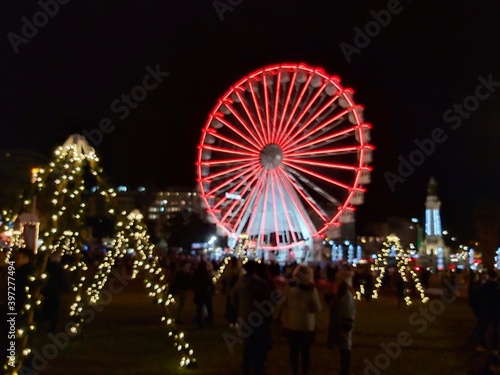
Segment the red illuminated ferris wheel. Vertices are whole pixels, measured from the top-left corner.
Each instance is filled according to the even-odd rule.
[[[348,219],[355,205],[363,202],[364,185],[370,182],[370,168],[367,164],[371,161],[373,147],[369,143],[371,126],[363,121],[363,107],[353,101],[353,90],[342,86],[339,77],[326,74],[322,69],[310,67],[304,64],[280,64],[257,70],[237,82],[220,99],[212,111],[204,128],[198,148],[197,173],[201,196],[211,217],[233,240],[243,233],[255,241],[256,247],[264,250],[289,249],[299,246],[312,246],[312,237],[321,235],[330,228]]]

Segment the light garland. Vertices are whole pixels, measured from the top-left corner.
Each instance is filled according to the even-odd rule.
[[[238,240],[236,248],[230,250],[224,259],[223,264],[221,265],[212,279],[212,281],[215,285],[219,280],[230,262],[232,257],[235,256],[242,260],[242,264],[246,264],[249,260],[248,253],[249,251],[254,257],[256,253],[254,242],[250,240],[249,236],[245,234],[240,234]],[[260,258],[256,262],[261,263]]]
[[[401,245],[400,240],[397,236],[393,235],[387,236],[382,248],[381,253],[377,254],[377,259],[371,266],[371,272],[377,272],[377,276],[374,288],[372,294],[372,299],[377,299],[379,295],[378,292],[380,289],[386,270],[388,264],[387,259],[390,255],[391,251],[395,251],[396,265],[399,274],[405,283],[408,283],[407,270],[409,270],[412,279],[419,294],[422,303],[426,303],[429,299],[425,294],[425,291],[416,273],[409,265],[410,258]],[[366,292],[363,286],[360,286],[360,290],[356,292],[356,297],[359,301]],[[406,305],[411,305],[412,303],[410,296],[405,296],[405,301]]]
[[[117,223],[118,232],[113,242],[113,250],[107,252],[105,259],[99,266],[91,283],[85,287],[87,283],[84,271],[88,271],[81,249],[83,245],[82,236],[84,230],[85,204],[81,196],[85,189],[84,180],[84,171],[88,170],[96,177],[98,184],[101,188],[106,185],[99,175],[103,171],[96,166],[99,160],[91,146],[79,135],[74,135],[54,151],[54,158],[46,169],[40,169],[35,181],[38,192],[44,200],[39,199],[41,210],[53,212],[42,230],[40,237],[42,241],[34,274],[30,275],[26,302],[18,316],[22,318],[16,332],[20,353],[14,359],[15,367],[4,365],[5,374],[18,375],[24,361],[31,353],[28,343],[29,334],[35,330],[34,310],[41,305],[40,292],[42,284],[46,277],[45,270],[50,254],[59,251],[64,255],[74,256],[76,263],[64,267],[71,272],[77,272],[77,283],[72,287],[76,295],[75,300],[71,307],[70,316],[74,323],[70,330],[74,335],[81,334],[84,320],[82,315],[86,298],[90,304],[98,303],[100,294],[116,261],[125,255],[129,247],[134,247],[138,255],[135,259],[133,277],[137,275],[139,268],[144,272],[149,293],[163,308],[162,319],[169,330],[168,336],[173,338],[176,349],[182,353],[181,366],[195,366],[196,362],[189,344],[185,340],[185,334],[177,329],[167,306],[176,301],[171,295],[167,295],[168,288],[163,271],[154,255],[154,245],[150,242],[146,227],[142,222],[142,215],[137,211]],[[113,189],[100,189],[100,194],[104,195],[108,214],[115,216],[116,208],[111,206],[116,193]],[[20,230],[12,230],[11,246],[23,247],[22,226]],[[4,227],[7,214],[5,210],[2,217]],[[24,200],[25,206],[31,205],[31,200]],[[15,214],[8,217],[15,218]]]

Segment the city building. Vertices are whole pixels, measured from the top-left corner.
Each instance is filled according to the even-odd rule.
[[[207,215],[201,198],[197,191],[188,191],[180,189],[172,188],[170,190],[157,192],[154,200],[148,208],[147,217],[148,221],[153,223],[155,234],[158,238],[168,239],[171,233],[172,221],[180,215],[187,221],[190,215],[195,214],[199,216],[202,220],[206,221]]]

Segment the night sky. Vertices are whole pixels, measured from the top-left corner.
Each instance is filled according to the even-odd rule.
[[[355,89],[355,100],[365,105],[365,120],[373,125],[371,143],[375,146],[372,181],[368,186],[364,205],[358,208],[360,222],[396,215],[423,218],[426,189],[430,176],[436,177],[442,206],[443,226],[462,238],[473,234],[470,210],[482,196],[499,201],[500,37],[500,7],[498,2],[463,0],[442,2],[404,1],[288,1],[232,0],[232,5],[226,1],[67,1],[49,9],[53,16],[43,17],[41,3],[7,0],[3,4],[0,20],[2,34],[0,71],[2,149],[31,149],[47,155],[71,134],[97,128],[102,120],[109,119],[112,129],[95,148],[112,183],[139,185],[150,182],[162,187],[173,185],[194,188],[196,147],[208,115],[220,96],[234,83],[248,73],[268,64],[287,62],[303,62],[340,76],[344,85]],[[435,128],[442,128],[446,137],[415,170],[391,189],[386,181],[387,172],[398,173],[399,155],[407,160],[411,152],[418,149],[414,140],[430,138]],[[142,83],[148,67],[169,73],[155,88],[147,92],[147,98],[127,113],[112,109],[113,103]],[[374,18],[374,13],[389,9],[395,10],[388,24],[377,32],[373,23],[367,46],[355,45],[356,28],[363,30]],[[494,83],[478,92],[483,99],[468,99],[469,107],[478,107],[455,116],[454,103],[462,105],[481,83],[479,76]],[[24,21],[33,22],[41,24],[36,35],[25,27],[23,40]],[[345,48],[357,48],[347,59],[341,47],[342,42]]]

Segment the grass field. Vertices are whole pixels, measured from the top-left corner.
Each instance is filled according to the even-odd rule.
[[[199,368],[193,369],[178,368],[180,358],[160,321],[160,309],[146,294],[140,278],[131,281],[125,290],[113,296],[113,300],[87,325],[84,339],[73,339],[51,359],[41,364],[33,374],[54,375],[123,375],[127,374],[142,375],[188,374],[199,375],[240,375],[241,346],[237,344],[235,352],[231,354],[223,339],[223,332],[231,332],[223,319],[224,295],[215,295],[215,323],[212,327],[199,329],[193,324],[186,324],[185,331],[187,339],[195,351]],[[473,373],[481,358],[476,355],[467,339],[475,322],[464,298],[457,298],[452,302],[443,302],[440,296],[436,296],[424,305],[416,298],[411,306],[397,309],[395,296],[389,291],[382,294],[380,298],[370,302],[358,301],[354,337],[352,373],[376,375],[378,370],[365,368],[367,361],[381,369],[379,374],[439,374],[468,375]],[[313,345],[311,374],[338,374],[338,352],[326,349],[327,308],[324,308],[318,318],[316,341]],[[268,359],[268,375],[290,374],[287,345],[278,325],[273,325],[274,343]],[[34,336],[32,348],[36,351],[42,352],[48,338],[40,331]],[[186,317],[194,317],[194,304],[189,301]],[[386,354],[382,346],[388,346],[393,358]],[[65,307],[69,306],[71,296],[65,296]],[[63,314],[61,330],[67,316]],[[398,335],[401,345],[397,345]]]

